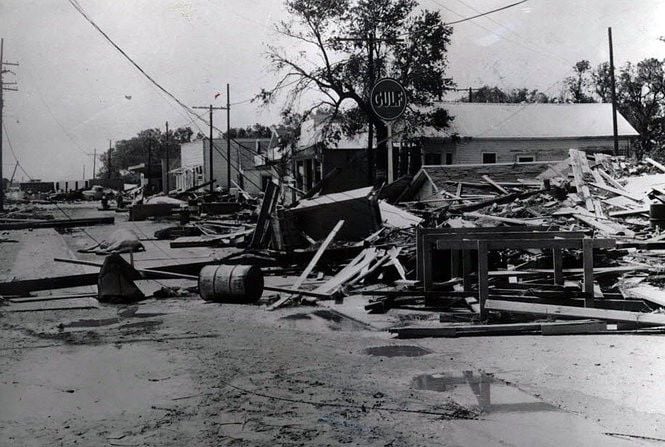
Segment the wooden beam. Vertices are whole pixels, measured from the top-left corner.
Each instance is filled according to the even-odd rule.
[[[267,308],[269,310],[273,310],[282,306],[292,299],[297,294],[299,289],[317,264],[321,257],[345,222],[344,220],[340,220],[330,232],[326,238],[322,243],[306,267],[301,274],[296,280],[293,285],[291,294],[285,296]]]
[[[593,266],[593,239],[583,239],[582,251],[583,259],[583,278],[585,297],[585,307],[593,307],[594,289]]]
[[[596,333],[606,331],[606,322],[594,320],[583,320],[579,321],[543,322],[512,323],[506,324],[483,324],[477,325],[459,324],[445,325],[434,327],[409,327],[388,329],[390,333],[397,334],[398,338],[450,337],[469,336],[515,335],[526,334],[558,335],[569,334]]]
[[[665,314],[643,313],[612,310],[584,307],[585,308],[567,306],[563,306],[506,301],[494,300],[488,300],[485,304],[486,309],[493,310],[537,315],[556,316],[561,316],[598,319],[610,321],[629,322],[636,323],[642,325],[650,325],[661,326],[665,325]]]
[[[486,241],[477,241],[478,265],[477,271],[478,277],[479,305],[480,303],[480,318],[482,322],[486,318],[485,309],[485,301],[487,300],[489,293],[488,259],[488,245]]]
[[[510,192],[495,182],[487,175],[482,175],[482,179],[486,182],[492,186],[497,190],[503,194],[509,194]]]
[[[642,203],[643,199],[639,197],[629,193],[624,190],[621,190],[595,182],[590,184],[599,189],[618,195],[622,196],[637,202]]]
[[[18,222],[8,223],[0,223],[0,230],[13,230],[26,229],[49,228],[67,228],[84,226],[103,225],[112,225],[115,221],[115,217],[96,217],[94,218],[60,219],[47,220],[43,221]]]
[[[651,158],[647,157],[644,160],[661,171],[661,172],[665,173],[665,166]]]

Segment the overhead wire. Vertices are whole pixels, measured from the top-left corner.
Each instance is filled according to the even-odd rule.
[[[524,3],[529,0],[521,0],[521,1],[488,11],[478,14],[474,16],[464,18],[456,21],[445,23],[445,25],[452,25],[461,23],[478,18],[501,11],[511,8]]]
[[[13,145],[9,136],[9,133],[6,126],[6,124],[3,120],[3,127],[5,139],[6,139],[11,152],[15,160],[17,165],[26,176],[30,179],[34,178],[33,177],[29,175],[20,162],[13,147]]]

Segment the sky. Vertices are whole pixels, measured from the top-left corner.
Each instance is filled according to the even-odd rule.
[[[169,126],[173,128],[187,125],[199,131],[182,108],[148,81],[81,16],[67,0],[0,0],[0,37],[4,38],[4,60],[21,64],[4,75],[5,82],[17,81],[19,92],[4,92],[3,176],[10,177],[17,157],[24,171],[19,170],[16,178],[75,179],[92,176],[93,153],[108,149],[110,141],[130,138],[142,129]],[[276,79],[266,63],[266,44],[289,44],[272,30],[274,22],[288,18],[282,0],[78,0],[79,4],[108,35],[153,78],[188,106],[226,105],[226,84],[230,83],[231,127],[279,123],[280,102],[266,108],[248,101],[263,88],[270,87]],[[585,58],[595,65],[608,59],[607,26],[613,29],[615,65],[648,57],[665,58],[665,43],[657,39],[665,33],[665,2],[659,0],[530,0],[513,8],[455,25],[448,57],[450,75],[460,88],[496,85],[504,89],[527,87],[557,95],[561,89],[561,80],[570,74],[573,63]],[[453,21],[510,4],[516,0],[421,0],[421,8],[440,10],[445,21]],[[225,113],[217,111],[215,125],[225,127]],[[207,135],[206,125],[197,123]]]

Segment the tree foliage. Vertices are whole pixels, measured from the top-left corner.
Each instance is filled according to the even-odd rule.
[[[565,79],[564,84],[566,89],[562,100],[566,102],[581,103],[591,103],[596,102],[591,93],[594,79],[590,62],[587,60],[579,60],[573,67],[573,74]]]
[[[450,119],[446,113],[433,113],[429,107],[453,85],[452,80],[446,77],[447,60],[446,53],[453,29],[444,25],[439,12],[418,9],[416,0],[286,0],[286,7],[292,19],[278,23],[277,31],[287,39],[291,48],[281,48],[271,44],[268,49],[268,63],[281,77],[274,87],[263,90],[257,98],[267,104],[279,97],[285,99],[284,114],[288,115],[296,109],[302,98],[313,103],[303,112],[303,119],[316,110],[323,111],[328,115],[327,126],[334,122],[347,134],[357,133],[363,129],[368,121],[377,127],[379,139],[386,133],[385,125],[371,112],[369,96],[372,85],[379,78],[389,76],[401,82],[407,91],[409,106],[403,122],[408,130],[421,126],[445,127]],[[303,51],[293,51],[294,44],[302,45]],[[373,57],[370,63],[370,50]]]
[[[112,177],[119,177],[119,170],[124,170],[131,166],[148,162],[148,151],[154,163],[166,156],[167,148],[171,159],[179,158],[179,151],[177,150],[182,143],[190,142],[194,132],[188,127],[184,127],[173,130],[169,130],[168,135],[157,128],[142,130],[136,136],[126,140],[120,140],[115,143],[115,147],[111,150],[110,165],[108,152],[99,155],[100,167],[98,171],[99,176],[106,177],[110,171]]]
[[[536,89],[520,88],[513,89],[507,92],[501,90],[498,86],[491,87],[486,85],[471,92],[471,102],[492,103],[543,103],[550,102],[550,98],[544,93],[540,92]],[[461,100],[467,103],[470,98],[466,97]]]
[[[660,61],[654,58],[647,58],[635,64],[628,63],[620,69],[617,79],[617,101],[619,105],[619,109],[624,116],[640,134],[640,139],[638,149],[638,158],[644,153],[651,153],[655,148],[662,152],[665,144],[665,61]]]

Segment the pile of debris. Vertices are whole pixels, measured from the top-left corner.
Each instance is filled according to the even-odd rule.
[[[324,300],[338,301],[349,295],[365,296],[368,313],[386,313],[392,308],[424,313],[418,325],[405,324],[392,330],[400,337],[538,333],[546,334],[618,332],[665,325],[665,295],[660,257],[665,246],[665,166],[651,159],[638,162],[602,154],[589,154],[571,149],[567,161],[505,164],[426,166],[409,182],[390,185],[385,189],[366,188],[304,198],[290,207],[280,203],[280,186],[271,182],[261,197],[252,197],[237,187],[233,196],[221,197],[191,190],[176,197],[157,196],[131,206],[135,217],[143,206],[154,217],[158,205],[172,218],[176,208],[180,224],[155,232],[156,239],[170,239],[170,248],[197,247],[234,247],[240,249],[219,260],[142,269],[126,266],[116,269],[125,280],[171,278],[194,280],[206,285],[206,297],[213,299],[237,298],[251,288],[252,303],[260,296],[243,275],[235,285],[233,275],[251,268],[256,282],[260,275],[298,274],[288,287],[265,285],[261,288],[277,293],[259,300],[269,309]],[[0,295],[33,292],[36,286],[53,288],[98,283],[100,300],[104,293],[98,276],[0,284]],[[143,246],[107,243],[90,249],[103,254],[140,250]],[[225,275],[230,290],[215,289],[215,275]],[[224,269],[201,269],[211,264],[235,266],[242,270]]]

